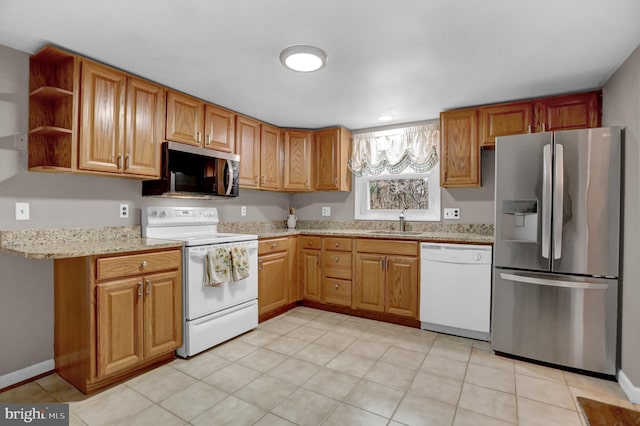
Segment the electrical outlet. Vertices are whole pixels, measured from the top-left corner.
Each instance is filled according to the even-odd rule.
[[[127,204],[120,204],[120,215],[119,213],[120,218],[128,218],[129,216],[129,205]]]
[[[445,208],[444,211],[444,219],[450,219],[455,220],[460,219],[460,209],[458,208]]]
[[[321,215],[324,216],[331,216],[331,207],[327,206],[323,206],[321,210]]]
[[[27,151],[28,149],[27,137],[27,133],[23,132],[16,132],[14,135],[14,147],[16,150]]]
[[[29,203],[25,202],[16,202],[15,205],[15,220],[30,220]]]
[[[246,216],[247,214],[247,207],[245,206],[241,206],[241,216]]]

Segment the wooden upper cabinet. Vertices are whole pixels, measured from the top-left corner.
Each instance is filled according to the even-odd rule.
[[[283,130],[284,142],[284,189],[295,191],[309,191],[311,188],[311,166],[312,144],[312,132],[303,130]]]
[[[154,177],[160,175],[160,149],[164,134],[165,91],[162,87],[136,78],[127,78],[126,124],[124,158],[124,172],[129,173]]]
[[[247,188],[258,188],[259,184],[260,166],[260,122],[243,116],[237,116],[236,121],[236,154],[240,156],[240,163],[239,182],[240,186]]]
[[[166,139],[192,145],[200,146],[202,142],[203,125],[204,103],[198,99],[182,94],[171,91],[169,91],[167,95]]]
[[[281,172],[282,168],[282,147],[279,128],[265,124],[261,124],[260,149],[260,187],[264,189],[268,189],[277,190],[282,188],[282,176]]]
[[[351,132],[340,127],[316,131],[314,137],[314,156],[315,170],[314,189],[321,190],[351,191],[351,173],[347,165],[350,153],[350,148]]]
[[[121,172],[124,166],[123,148],[124,144],[125,92],[125,74],[115,70],[84,59],[82,63],[81,96],[81,111],[79,149],[79,169],[86,170],[116,173]]]
[[[535,129],[536,132],[552,131],[585,128],[599,127],[601,125],[602,95],[602,91],[594,91],[590,92],[567,95],[541,99],[535,101],[535,114],[536,118]]]
[[[480,150],[478,142],[478,109],[454,110],[440,113],[441,129],[441,164],[440,169],[441,177],[440,181],[442,187],[465,187],[480,186]]]
[[[495,137],[531,133],[533,129],[533,104],[530,102],[520,102],[508,104],[484,107],[480,108],[481,136],[481,147],[491,147],[495,146]]]
[[[205,107],[205,130],[204,147],[207,148],[225,152],[233,153],[235,149],[235,113],[213,105],[207,104]]]

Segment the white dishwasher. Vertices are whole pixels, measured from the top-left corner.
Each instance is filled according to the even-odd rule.
[[[421,328],[434,331],[482,340],[490,340],[491,283],[492,247],[487,245],[421,243],[420,316]]]

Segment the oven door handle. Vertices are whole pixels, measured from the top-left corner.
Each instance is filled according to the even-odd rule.
[[[234,184],[234,177],[233,162],[230,160],[226,160],[227,165],[228,183],[226,189],[225,195],[230,195],[232,191]]]

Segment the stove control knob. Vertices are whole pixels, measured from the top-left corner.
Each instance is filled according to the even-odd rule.
[[[166,212],[164,211],[160,211],[159,216],[160,217],[162,218],[166,216]]]
[[[151,217],[157,217],[158,215],[158,211],[156,210],[152,210],[150,214]]]

